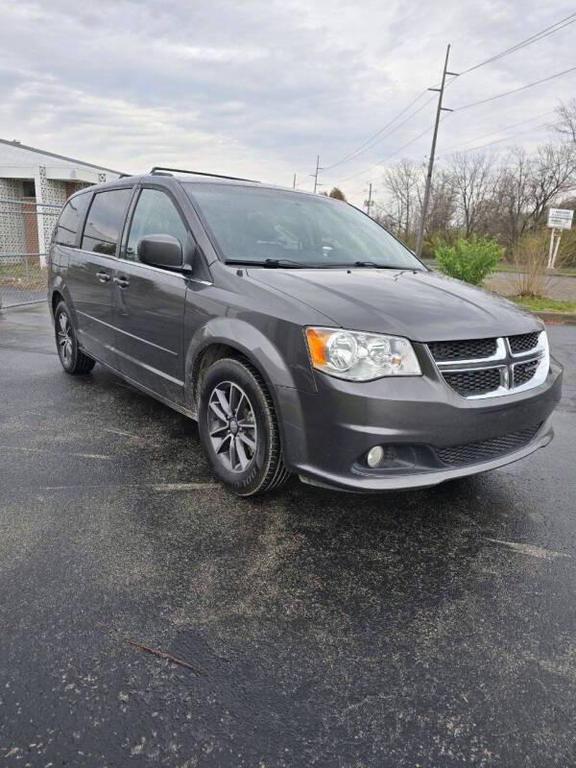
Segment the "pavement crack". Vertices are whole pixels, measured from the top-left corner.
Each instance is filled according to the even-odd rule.
[[[127,640],[130,645],[143,652],[151,654],[192,671],[197,675],[205,675],[205,672],[194,666],[189,662],[174,656],[167,652],[147,646],[132,640]]]

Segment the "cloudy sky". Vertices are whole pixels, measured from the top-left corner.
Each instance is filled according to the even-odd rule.
[[[462,71],[524,39],[576,11],[573,2],[530,0],[430,0],[426,3],[395,0],[205,0],[102,0],[89,4],[71,0],[0,0],[0,136],[129,172],[142,171],[157,163],[249,176],[289,186],[296,172],[299,186],[310,189],[316,154],[320,153],[324,189],[338,183],[356,202],[362,200],[369,180],[378,189],[383,167],[405,157],[424,163],[429,147],[434,104],[423,95],[410,111],[423,108],[395,131],[386,130],[359,155],[353,152],[439,79],[446,43],[452,43],[451,69]],[[547,128],[558,100],[576,96],[576,72],[500,100],[453,113],[442,122],[438,155],[489,144],[487,151],[498,152],[516,142],[530,148],[552,136]],[[445,105],[457,108],[576,66],[575,23],[537,43],[455,80],[447,91]]]

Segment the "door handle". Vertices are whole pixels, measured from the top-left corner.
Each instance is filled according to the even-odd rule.
[[[128,278],[124,276],[119,276],[121,277],[114,277],[113,279],[116,284],[121,288],[124,289],[128,287],[129,285],[129,280]]]
[[[107,283],[110,279],[110,274],[104,271],[100,271],[96,273],[97,279],[102,283]]]

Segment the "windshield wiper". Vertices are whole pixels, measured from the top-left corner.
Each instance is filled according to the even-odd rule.
[[[381,264],[371,261],[356,261],[351,265],[347,265],[349,266],[366,267],[371,268],[400,270],[404,268],[402,267],[395,266],[389,265],[385,265]]]
[[[228,259],[223,263],[228,264],[263,267],[274,268],[305,268],[311,266],[303,263],[288,259],[276,259],[268,258],[262,261],[234,259]]]

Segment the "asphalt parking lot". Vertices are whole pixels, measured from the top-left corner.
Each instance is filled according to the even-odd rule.
[[[556,438],[551,446],[526,460],[488,475],[427,491],[366,497],[333,493],[292,482],[278,495],[253,502],[235,499],[217,485],[199,448],[196,424],[137,392],[98,366],[91,376],[75,380],[61,372],[44,306],[0,312],[0,765],[41,767],[146,765],[275,768],[279,766],[403,767],[486,766],[573,766],[576,757],[576,326],[550,327],[553,351],[566,367],[564,399],[555,417]],[[167,653],[180,664],[144,649]]]

